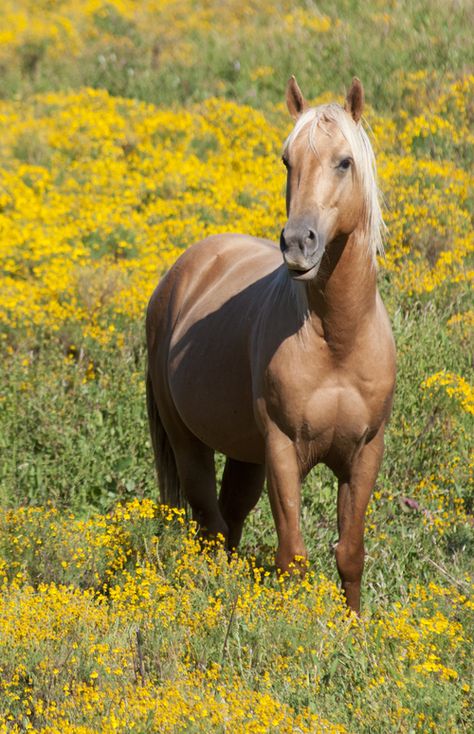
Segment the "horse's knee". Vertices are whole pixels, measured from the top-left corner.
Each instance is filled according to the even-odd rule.
[[[339,541],[335,548],[335,552],[336,562],[339,574],[343,583],[360,583],[364,566],[364,547],[363,542],[357,543],[351,543]]]

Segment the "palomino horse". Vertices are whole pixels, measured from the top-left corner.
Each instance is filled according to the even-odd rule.
[[[382,458],[384,430],[390,412],[395,378],[395,350],[389,321],[376,286],[376,251],[381,245],[382,217],[378,201],[373,151],[360,122],[364,95],[361,83],[354,78],[344,108],[334,103],[309,109],[293,76],[287,86],[287,104],[296,124],[284,146],[283,161],[287,169],[287,222],[280,239],[280,249],[269,241],[235,233],[213,236],[188,248],[159,284],[149,303],[147,318],[148,363],[147,402],[162,501],[175,507],[187,502],[202,530],[210,535],[222,533],[230,549],[238,546],[245,518],[259,499],[266,478],[279,543],[275,565],[284,571],[306,554],[300,526],[301,482],[315,464],[323,461],[335,474],[339,483],[337,503],[339,539],[334,553],[348,605],[358,612],[364,557],[364,515]],[[216,489],[214,450],[227,456],[219,498]]]

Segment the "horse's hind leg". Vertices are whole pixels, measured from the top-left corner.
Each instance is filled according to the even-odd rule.
[[[214,462],[214,451],[208,447],[183,427],[178,436],[174,435],[171,439],[182,493],[191,507],[193,519],[197,522],[204,535],[215,536],[220,533],[227,539],[228,535],[228,529],[218,505]]]
[[[223,517],[228,529],[228,548],[232,549],[238,546],[242,533],[244,522],[249,513],[257,503],[261,495],[265,478],[265,466],[238,461],[234,459],[227,458],[223,475],[222,484],[219,500],[219,506]]]

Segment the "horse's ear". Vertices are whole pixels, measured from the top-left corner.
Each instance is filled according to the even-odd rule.
[[[350,88],[347,94],[345,105],[345,109],[352,117],[357,124],[361,117],[364,105],[365,96],[362,84],[358,78],[354,77]]]
[[[289,112],[294,119],[298,119],[303,112],[307,109],[308,105],[297,83],[295,76],[292,75],[288,82],[286,90],[286,99]]]

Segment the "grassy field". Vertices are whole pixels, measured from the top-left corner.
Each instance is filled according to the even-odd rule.
[[[469,1],[295,2],[120,0],[3,0],[0,17],[0,734],[40,731],[44,734],[332,732],[360,734],[473,731],[474,503],[471,442],[474,407],[471,368],[474,315],[471,295],[474,138],[473,7]],[[266,496],[249,518],[239,554],[229,562],[218,544],[200,548],[194,527],[180,513],[159,505],[144,403],[144,309],[157,280],[186,246],[212,232],[237,231],[277,239],[285,220],[281,144],[292,126],[283,103],[285,83],[292,72],[312,101],[340,100],[355,73],[363,80],[367,96],[366,123],[372,130],[388,231],[385,258],[380,261],[379,284],[392,321],[398,352],[398,383],[384,462],[368,513],[362,617],[348,617],[340,595],[332,545],[336,538],[335,479],[321,467],[312,472],[303,489],[303,525],[311,563],[304,583],[277,578],[272,566],[276,537]]]

